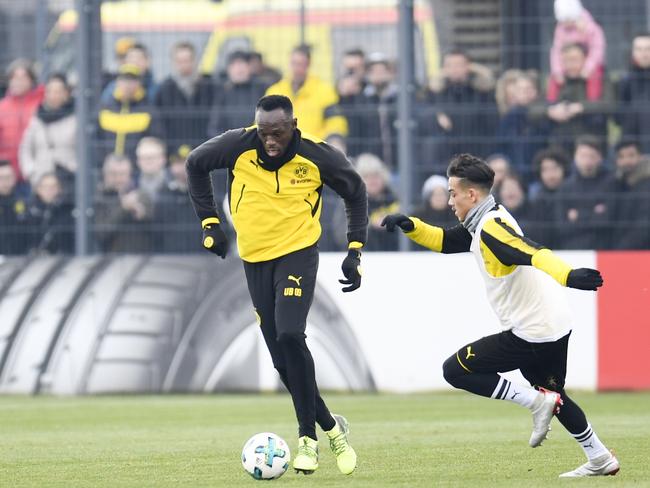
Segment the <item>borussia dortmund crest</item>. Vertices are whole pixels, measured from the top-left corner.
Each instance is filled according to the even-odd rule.
[[[308,173],[308,167],[304,164],[298,164],[295,170],[294,171],[295,176],[299,179],[305,179]]]

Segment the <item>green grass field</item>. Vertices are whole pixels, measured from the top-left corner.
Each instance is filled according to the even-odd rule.
[[[531,487],[558,484],[575,486],[650,486],[646,470],[650,461],[650,394],[599,394],[575,393],[574,398],[583,406],[601,438],[617,452],[623,468],[617,477],[583,480],[557,480],[557,475],[583,462],[582,450],[554,420],[552,437],[538,450],[527,446],[531,422],[529,414],[519,406],[458,393],[418,395],[329,395],[325,396],[333,411],[346,414],[351,423],[351,440],[359,455],[358,471],[348,477],[339,474],[326,441],[321,443],[320,469],[309,478],[289,471],[274,485],[345,487],[409,487],[466,486]],[[246,439],[256,432],[271,431],[283,436],[292,448],[296,445],[296,428],[288,395],[215,395],[211,396],[150,396],[55,398],[0,397],[0,487],[224,487],[253,486],[257,483],[242,470],[239,453]]]

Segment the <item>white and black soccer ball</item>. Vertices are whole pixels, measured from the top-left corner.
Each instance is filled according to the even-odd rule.
[[[282,438],[275,434],[271,433],[258,433],[251,437],[244,445],[241,458],[244,469],[256,480],[270,480],[279,478],[287,471],[290,461],[290,451],[288,445]]]

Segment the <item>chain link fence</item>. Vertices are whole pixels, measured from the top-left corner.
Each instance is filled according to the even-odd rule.
[[[400,210],[412,213],[435,225],[454,225],[455,218],[447,206],[445,168],[453,154],[469,152],[487,159],[497,174],[494,195],[515,215],[530,238],[558,248],[650,249],[650,135],[650,37],[646,36],[648,4],[643,1],[569,0],[526,2],[511,0],[412,0],[413,14],[413,86],[409,91],[412,108],[404,121],[399,120],[400,60],[399,0],[320,1],[101,0],[0,0],[1,81],[0,136],[0,254],[73,253],[76,247],[92,253],[200,253],[200,229],[187,195],[184,162],[190,149],[225,130],[251,125],[256,101],[266,93],[285,93],[293,97],[300,128],[339,147],[354,161],[367,184],[370,200],[370,250],[398,250],[398,239],[378,228],[383,215]],[[345,248],[345,214],[339,197],[325,190],[323,197],[321,250],[339,250]],[[227,174],[215,172],[213,182],[218,209],[227,216],[229,210]],[[402,121],[410,129],[411,150],[400,151]]]

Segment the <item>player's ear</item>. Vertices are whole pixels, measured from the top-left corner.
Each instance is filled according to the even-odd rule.
[[[294,117],[292,123],[292,128],[295,129],[297,128],[297,118]]]

